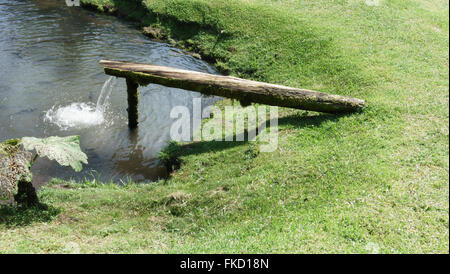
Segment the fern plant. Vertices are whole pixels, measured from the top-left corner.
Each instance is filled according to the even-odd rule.
[[[0,200],[11,200],[14,196],[14,200],[19,204],[27,206],[39,205],[36,191],[32,184],[32,175],[30,169],[37,157],[46,157],[57,162],[63,166],[70,166],[77,172],[82,170],[82,163],[87,164],[87,156],[80,148],[80,136],[71,136],[63,137],[53,136],[45,138],[24,137],[20,139],[11,139],[0,143]],[[17,188],[17,195],[14,194]]]

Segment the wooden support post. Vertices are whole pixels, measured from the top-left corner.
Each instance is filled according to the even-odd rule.
[[[139,95],[138,88],[139,84],[132,80],[133,79],[126,78],[127,89],[128,109],[127,107],[128,115],[128,125],[130,129],[134,129],[137,128],[138,124],[138,107]]]

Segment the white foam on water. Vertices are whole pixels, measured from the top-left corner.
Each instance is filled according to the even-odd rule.
[[[73,103],[69,105],[55,109],[55,107],[46,112],[44,119],[49,122],[53,123],[60,127],[61,129],[66,130],[70,128],[79,127],[86,127],[103,124],[104,120],[104,116],[101,111],[97,111],[95,106],[93,104],[81,103]]]
[[[105,117],[106,111],[109,105],[109,98],[116,81],[116,77],[110,77],[104,84],[101,91],[96,105],[89,103],[73,103],[67,106],[57,108],[54,106],[45,113],[44,120],[57,125],[59,127],[64,130],[71,128],[82,128],[101,125],[106,121]]]

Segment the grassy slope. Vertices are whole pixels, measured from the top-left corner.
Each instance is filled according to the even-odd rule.
[[[6,207],[0,217],[0,252],[56,252],[71,251],[66,242],[76,242],[83,252],[367,252],[377,250],[387,253],[408,252],[449,252],[449,176],[448,171],[449,133],[448,64],[449,28],[448,1],[406,0],[383,1],[380,7],[367,6],[362,0],[317,1],[221,0],[144,0],[145,8],[136,11],[122,0],[85,0],[81,2],[107,7],[125,14],[147,25],[156,25],[164,29],[182,47],[199,52],[231,75],[352,96],[366,99],[368,106],[363,113],[339,117],[309,112],[280,109],[279,150],[270,154],[257,153],[257,144],[204,142],[189,146],[182,157],[184,164],[169,181],[146,185],[118,186],[90,184],[83,186],[69,184],[66,189],[57,184],[44,188],[40,193],[42,199],[56,208],[46,213],[18,212]]]

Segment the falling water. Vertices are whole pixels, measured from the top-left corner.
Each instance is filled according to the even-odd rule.
[[[106,110],[109,105],[109,99],[112,91],[116,83],[116,78],[112,76],[104,83],[101,92],[98,98],[96,106],[96,111],[102,112],[102,113],[106,111]]]
[[[109,98],[116,82],[116,77],[110,77],[104,84],[102,88],[96,104],[90,103],[78,103],[80,102],[73,103],[67,106],[57,108],[54,106],[45,113],[44,120],[55,124],[59,127],[64,130],[71,128],[83,128],[103,124],[105,121],[105,117],[109,104]]]

